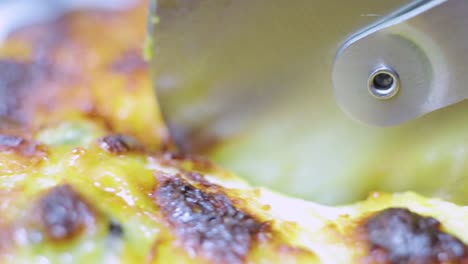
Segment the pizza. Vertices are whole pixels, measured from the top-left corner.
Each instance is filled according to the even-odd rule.
[[[292,197],[261,187],[254,187],[246,180],[224,169],[203,157],[179,154],[175,151],[160,115],[148,75],[148,67],[142,55],[142,44],[145,32],[145,4],[131,10],[113,13],[89,11],[71,14],[56,21],[26,28],[13,34],[0,48],[0,213],[0,263],[298,263],[468,263],[468,208],[441,199],[426,197],[413,192],[395,193],[374,192],[361,201],[349,205],[328,206]]]

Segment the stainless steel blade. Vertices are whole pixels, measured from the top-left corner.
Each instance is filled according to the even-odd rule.
[[[154,26],[155,50],[153,67],[158,97],[172,135],[182,150],[190,152],[198,152],[208,147],[214,142],[246,133],[251,127],[272,117],[285,115],[294,119],[293,127],[301,129],[316,118],[322,101],[330,99],[332,94],[331,76],[333,59],[341,43],[348,35],[407,2],[403,0],[389,1],[362,0],[343,3],[338,0],[323,1],[299,0],[294,1],[274,0],[158,0],[157,13],[160,22]]]
[[[460,104],[397,126],[386,128],[374,127],[352,120],[339,108],[333,91],[332,74],[334,59],[343,42],[353,33],[412,2],[408,0],[379,1],[371,0],[344,1],[338,0],[159,0],[157,8],[152,11],[154,51],[152,65],[159,102],[173,137],[182,151],[206,154],[224,166],[256,183],[277,189],[293,195],[326,203],[341,203],[366,196],[370,190],[398,191],[411,189],[426,194],[450,194],[450,198],[466,199],[462,186],[467,186],[468,182],[461,180],[468,171],[463,164],[468,164],[468,122],[464,122],[468,104]]]

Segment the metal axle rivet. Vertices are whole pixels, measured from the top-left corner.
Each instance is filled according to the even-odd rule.
[[[371,73],[368,79],[368,88],[371,95],[378,99],[389,99],[393,97],[398,93],[400,86],[400,81],[397,73],[393,69],[386,67],[381,67]]]

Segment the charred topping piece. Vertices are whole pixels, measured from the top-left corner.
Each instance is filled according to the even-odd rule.
[[[60,240],[74,237],[80,233],[85,228],[94,222],[94,215],[89,205],[68,185],[55,187],[46,194],[40,201],[40,205],[39,205],[42,224],[48,237],[54,240]]]
[[[19,110],[21,107],[21,100],[28,85],[30,83],[35,81],[35,77],[32,73],[33,66],[25,63],[21,63],[10,60],[2,59],[0,62],[0,100],[3,104],[0,104],[0,117],[5,118],[12,119],[19,122],[24,121]]]
[[[114,135],[109,135],[102,138],[99,141],[100,146],[105,150],[112,153],[118,154],[122,154],[128,152],[134,151],[141,150],[142,148],[141,144],[134,138],[130,136],[121,134],[112,134]]]
[[[224,194],[218,193],[208,193],[193,186],[176,177],[163,179],[154,193],[154,197],[164,216],[173,228],[176,235],[188,252],[193,252],[215,263],[243,263],[256,237],[264,231],[267,224],[259,221],[235,207],[231,201]]]
[[[448,262],[453,263],[460,263],[463,261],[468,261],[467,254],[467,247],[457,238],[442,231],[440,222],[431,217],[425,217],[412,212],[406,209],[396,208],[391,208],[379,212],[368,220],[365,226],[372,251],[382,253],[385,259],[385,263],[444,263]]]
[[[113,220],[112,219],[109,223],[108,230],[109,230],[109,234],[114,237],[121,237],[123,234],[123,228],[121,224]]]
[[[22,138],[22,137],[10,135],[0,134],[0,151],[14,151],[24,156],[29,157],[36,155],[41,156],[45,154],[46,148],[42,145],[40,145],[36,142]]]

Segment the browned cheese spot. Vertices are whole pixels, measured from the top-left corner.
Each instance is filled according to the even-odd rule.
[[[14,151],[24,156],[29,158],[33,156],[40,157],[44,156],[46,153],[46,149],[44,145],[40,145],[36,142],[22,138],[22,137],[11,135],[0,134],[0,151]]]
[[[376,262],[381,262],[383,258],[387,263],[466,263],[467,259],[467,249],[463,242],[453,236],[442,231],[440,222],[431,217],[425,217],[412,212],[406,209],[396,208],[391,208],[382,211],[370,218],[365,225],[369,242],[371,247],[371,256],[373,251],[378,259]]]
[[[112,153],[119,154],[120,154],[133,151],[137,151],[142,149],[142,147],[138,141],[134,138],[130,136],[126,135],[118,134],[112,134],[114,135],[109,135],[102,138],[99,141],[100,146],[105,150]]]
[[[70,92],[80,91],[83,89],[68,89],[83,81],[80,75],[81,65],[75,61],[62,56],[60,48],[67,44],[67,54],[74,54],[79,50],[69,36],[67,26],[62,23],[53,23],[45,27],[39,27],[28,33],[24,32],[20,38],[28,43],[34,43],[33,48],[27,59],[21,59],[0,58],[0,128],[3,132],[5,127],[17,126],[21,128],[25,128],[29,131],[37,125],[37,116],[41,116],[43,112],[52,112],[58,107],[70,107],[79,101],[81,103],[84,99],[70,96]]]
[[[94,220],[94,215],[92,209],[68,184],[52,188],[40,201],[39,207],[42,224],[48,237],[54,240],[60,240],[74,237],[77,235],[89,225],[93,224]]]
[[[196,170],[206,172],[211,170],[216,169],[215,164],[210,160],[205,157],[201,156],[183,153],[177,152],[165,152],[159,157],[158,161],[166,165],[171,166],[177,166],[184,162],[190,162],[193,169]]]
[[[209,187],[213,186],[210,182],[203,177],[203,175],[197,172],[190,171],[192,172],[186,172],[185,175],[187,178],[194,182],[196,182],[201,185],[205,187]]]
[[[5,135],[0,134],[0,148],[15,148],[20,146],[24,141],[24,139],[20,137],[17,136]]]
[[[61,73],[46,60],[41,57],[30,61],[22,62],[6,59],[0,59],[0,128],[15,126],[20,126],[27,127],[34,117],[35,111],[40,102],[47,102],[49,95],[53,93],[48,87],[51,87],[50,82],[62,80],[70,76]],[[40,91],[48,88],[48,92],[42,92]],[[52,101],[47,103],[53,104]]]
[[[24,122],[25,118],[22,111],[19,110],[23,108],[22,101],[23,97],[25,97],[31,83],[35,83],[40,76],[36,76],[35,72],[36,66],[32,64],[22,63],[11,60],[3,59],[0,62],[0,118],[8,120],[13,120],[17,122]]]
[[[228,197],[220,193],[207,193],[187,183],[180,179],[174,177],[169,179],[162,179],[154,194],[155,199],[163,214],[174,229],[176,235],[187,251],[198,254],[214,263],[243,263],[253,243],[262,232],[267,232],[265,226],[268,225],[257,220],[248,214],[243,212],[235,207]]]
[[[118,60],[111,65],[111,69],[117,72],[118,73],[126,74],[130,74],[138,70],[145,69],[146,69],[147,65],[147,64],[143,59],[141,55],[141,51],[139,50],[129,50],[131,51],[124,52]]]

